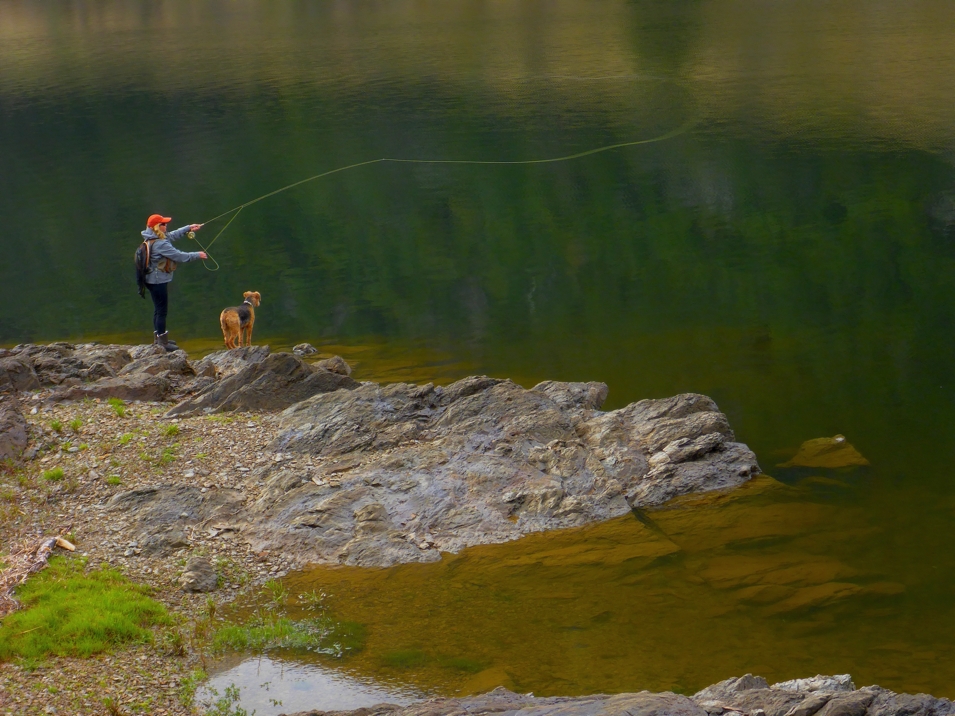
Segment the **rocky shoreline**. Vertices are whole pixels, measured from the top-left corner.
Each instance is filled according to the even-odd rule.
[[[403,706],[383,704],[351,711],[305,711],[288,716],[450,716],[500,714],[511,716],[735,716],[950,716],[955,713],[955,703],[923,694],[898,694],[875,685],[856,689],[849,675],[821,676],[793,680],[770,685],[763,678],[748,674],[742,677],[728,679],[688,697],[669,692],[659,693],[644,692],[594,696],[538,698],[531,694],[518,694],[499,688],[486,694],[462,698],[436,699]]]
[[[0,350],[0,514],[0,554],[10,554],[47,536],[68,535],[91,566],[108,565],[149,586],[183,624],[195,624],[217,606],[312,562],[373,566],[432,561],[471,545],[509,541],[530,533],[581,525],[657,505],[682,494],[733,488],[760,472],[754,454],[736,439],[726,419],[710,398],[693,394],[637,402],[615,411],[600,410],[608,390],[604,384],[546,382],[527,389],[506,380],[475,376],[444,386],[358,382],[342,358],[311,355],[307,345],[292,353],[271,354],[267,346],[217,352],[193,362],[183,351],[167,354],[155,347],[59,343]],[[41,665],[0,665],[0,713],[102,713],[104,701],[157,714],[196,713],[187,696],[205,657],[198,647],[170,649],[160,641],[89,659],[54,658]],[[565,708],[575,700],[544,700],[497,691],[485,696],[488,711]],[[623,697],[592,697],[602,710]],[[757,711],[741,702],[725,710]],[[831,709],[826,716],[867,713]],[[779,716],[812,716],[799,710]]]

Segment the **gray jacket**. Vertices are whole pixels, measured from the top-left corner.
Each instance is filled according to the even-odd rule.
[[[189,225],[175,230],[167,232],[165,239],[160,239],[150,227],[141,232],[144,240],[156,240],[151,244],[149,270],[145,277],[145,282],[149,284],[159,284],[171,282],[173,278],[173,272],[162,271],[157,267],[164,258],[180,264],[200,259],[200,252],[182,252],[173,247],[172,242],[180,239],[186,235],[190,229]]]

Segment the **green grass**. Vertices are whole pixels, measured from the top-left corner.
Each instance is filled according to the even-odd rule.
[[[63,427],[63,423],[57,419],[55,419],[50,422],[51,429],[58,433],[62,431]]]
[[[272,614],[262,614],[257,612],[247,624],[226,623],[216,629],[209,642],[214,652],[228,651],[255,652],[277,649],[305,650],[340,656],[343,652],[362,649],[366,632],[361,625],[349,622],[336,622],[326,617],[298,620]]]
[[[119,475],[111,475],[106,478],[106,482],[108,485],[115,486],[121,484],[121,479]]]
[[[178,436],[180,432],[180,428],[178,424],[170,424],[162,429],[162,434],[168,437]]]
[[[83,425],[83,421],[79,418],[73,418],[68,424],[71,429],[74,433],[78,433]]]
[[[131,442],[135,438],[134,434],[130,433],[124,433],[119,440],[120,445],[126,445]]]
[[[108,399],[108,404],[113,410],[118,417],[125,417],[126,413],[126,405],[124,401],[118,398],[113,397]]]
[[[42,472],[42,478],[47,481],[57,481],[61,480],[64,476],[64,472],[62,468],[58,467]]]
[[[24,608],[6,617],[0,627],[0,662],[13,659],[34,660],[49,656],[87,657],[126,643],[143,643],[152,641],[151,626],[171,624],[171,620],[164,607],[149,597],[149,588],[132,583],[116,570],[102,569],[84,573],[85,560],[56,557],[50,559],[49,567],[32,577],[16,592]]]

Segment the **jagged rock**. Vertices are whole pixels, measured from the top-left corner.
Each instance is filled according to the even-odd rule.
[[[797,467],[824,468],[834,468],[860,466],[866,466],[870,464],[842,435],[837,435],[831,438],[819,438],[806,441],[802,444],[794,457],[778,466],[782,468]]]
[[[163,401],[173,388],[169,379],[161,375],[152,375],[145,373],[133,373],[128,375],[98,380],[93,383],[83,384],[55,389],[47,399],[52,402],[59,402],[69,400],[80,400],[86,398],[98,398],[102,399],[117,398],[127,401]]]
[[[214,591],[217,585],[217,575],[214,566],[206,557],[196,557],[189,560],[179,580],[180,585],[185,592],[209,592]]]
[[[351,366],[341,357],[336,355],[330,358],[314,362],[313,366],[335,373],[346,376],[350,376],[352,372]]]
[[[179,549],[192,546],[184,530],[177,523],[170,526],[161,527],[151,532],[144,532],[137,537],[143,555],[161,557],[170,555]]]
[[[706,716],[706,712],[687,697],[669,692],[659,693],[642,692],[613,695],[598,695],[578,697],[536,697],[531,694],[516,694],[501,687],[486,694],[461,698],[431,699],[406,706],[383,704],[351,711],[312,711],[300,712],[291,716],[446,716],[501,714],[508,716]]]
[[[13,386],[18,391],[28,391],[35,390],[40,388],[40,382],[32,366],[29,362],[16,357],[10,356],[11,357],[0,358],[0,382],[4,376],[9,379]]]
[[[213,352],[194,364],[194,368],[199,375],[208,375],[208,369],[212,369],[212,375],[222,378],[228,377],[253,364],[260,363],[270,356],[270,348],[267,344],[262,346],[244,347]]]
[[[312,355],[318,353],[318,351],[315,347],[308,343],[304,342],[296,345],[292,349],[294,354],[300,356]]]
[[[120,370],[118,375],[122,376],[137,373],[142,373],[152,375],[172,375],[192,377],[196,375],[196,371],[188,361],[185,351],[181,350],[170,352],[163,350],[162,353],[150,353],[129,363]]]
[[[316,394],[354,388],[359,385],[355,380],[311,366],[292,354],[278,353],[267,357],[264,361],[248,365],[237,373],[210,386],[194,397],[176,406],[168,412],[167,416],[181,416],[214,411],[253,410],[268,411],[282,409]]]
[[[21,412],[14,384],[6,374],[0,372],[0,459],[14,458],[19,456],[28,443],[28,425]]]
[[[536,697],[531,694],[516,694],[499,687],[486,694],[459,698],[431,699],[404,706],[381,704],[352,711],[303,711],[288,716],[460,716],[488,716],[495,713],[510,716],[707,716],[753,714],[763,713],[767,716],[918,716],[950,716],[955,713],[955,706],[951,701],[926,695],[899,694],[874,686],[852,691],[834,690],[796,691],[768,686],[762,678],[748,675],[711,686],[690,698],[668,692],[658,693],[645,692],[575,697]],[[840,677],[816,677],[828,679]]]
[[[797,679],[768,686],[764,679],[747,674],[743,677],[728,679],[698,692],[691,698],[712,715],[735,712],[754,713],[759,709],[769,716],[955,716],[955,704],[946,699],[939,699],[926,695],[900,695],[877,686],[871,686],[856,690],[849,675],[819,676],[808,679]]]
[[[279,467],[263,473],[264,490],[248,511],[244,535],[257,550],[277,547],[310,561],[384,566],[401,562],[438,560],[442,551],[456,552],[469,545],[509,541],[532,532],[580,525],[626,514],[634,507],[658,504],[683,493],[736,486],[759,471],[753,453],[735,441],[724,417],[709,398],[691,394],[658,401],[643,401],[606,414],[598,410],[608,392],[605,384],[544,382],[529,391],[511,382],[476,375],[445,387],[366,383],[353,390],[317,395],[290,408],[280,415],[280,433],[271,447],[276,451],[302,453],[321,460],[315,471],[306,474]],[[649,450],[664,440],[682,446],[647,487]]]
[[[152,487],[140,488],[120,493],[112,497],[107,504],[108,510],[122,513],[132,526],[130,530],[137,530],[142,533],[151,534],[163,533],[169,530],[202,523],[209,520],[231,517],[241,510],[243,501],[241,493],[237,490],[227,489],[210,490],[204,493],[196,486],[160,484]]]
[[[49,386],[70,385],[116,376],[119,370],[132,360],[127,347],[123,346],[91,344],[76,345],[62,342],[45,345],[37,345],[27,344],[15,347],[12,354],[32,367],[41,385]]]
[[[827,692],[854,691],[856,688],[849,674],[828,676],[818,675],[814,677],[797,679],[772,684],[772,689],[790,690],[788,691]]]

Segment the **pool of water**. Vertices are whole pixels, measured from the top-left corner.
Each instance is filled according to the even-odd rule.
[[[384,572],[322,571],[297,578],[327,585],[338,613],[369,625],[366,650],[322,667],[436,694],[476,689],[498,682],[546,694],[636,688],[693,688],[749,670],[784,679],[833,670],[895,688],[955,697],[952,663],[955,460],[955,109],[955,4],[944,0],[809,0],[805,2],[602,0],[345,3],[292,0],[158,0],[148,3],[20,0],[0,12],[0,215],[4,222],[0,344],[63,339],[149,339],[151,308],[134,293],[131,258],[146,216],[161,210],[179,223],[203,221],[300,179],[378,157],[530,162],[656,137],[669,138],[550,164],[371,164],[312,181],[246,208],[218,239],[225,218],[199,232],[222,268],[183,265],[172,286],[169,330],[197,356],[219,344],[218,313],[249,289],[262,292],[255,339],[279,347],[307,341],[354,362],[358,379],[448,382],[473,372],[508,377],[528,387],[542,380],[602,380],[611,387],[607,408],[690,390],[711,395],[778,485],[654,518],[655,529],[633,519]],[[856,472],[809,474],[778,469],[807,439],[843,433],[872,463]],[[585,552],[610,542],[648,555],[580,563],[529,555],[578,542]]]
[[[883,516],[894,507],[873,496],[872,474],[863,468],[841,471],[789,471],[790,485],[763,475],[733,493],[683,498],[662,509],[583,528],[531,536],[510,544],[475,547],[432,564],[405,565],[388,569],[320,568],[291,576],[285,581],[293,595],[306,592],[327,593],[329,610],[338,618],[362,623],[366,631],[364,648],[337,660],[298,653],[293,659],[425,693],[445,695],[479,693],[499,686],[540,695],[607,693],[648,689],[690,693],[730,676],[756,672],[772,682],[820,673],[851,673],[858,685],[877,683],[890,689],[955,694],[955,647],[948,628],[955,616],[950,575],[955,563],[951,551],[915,557],[919,541]],[[923,525],[951,520],[953,504],[923,514]],[[295,617],[295,597],[288,602]]]

